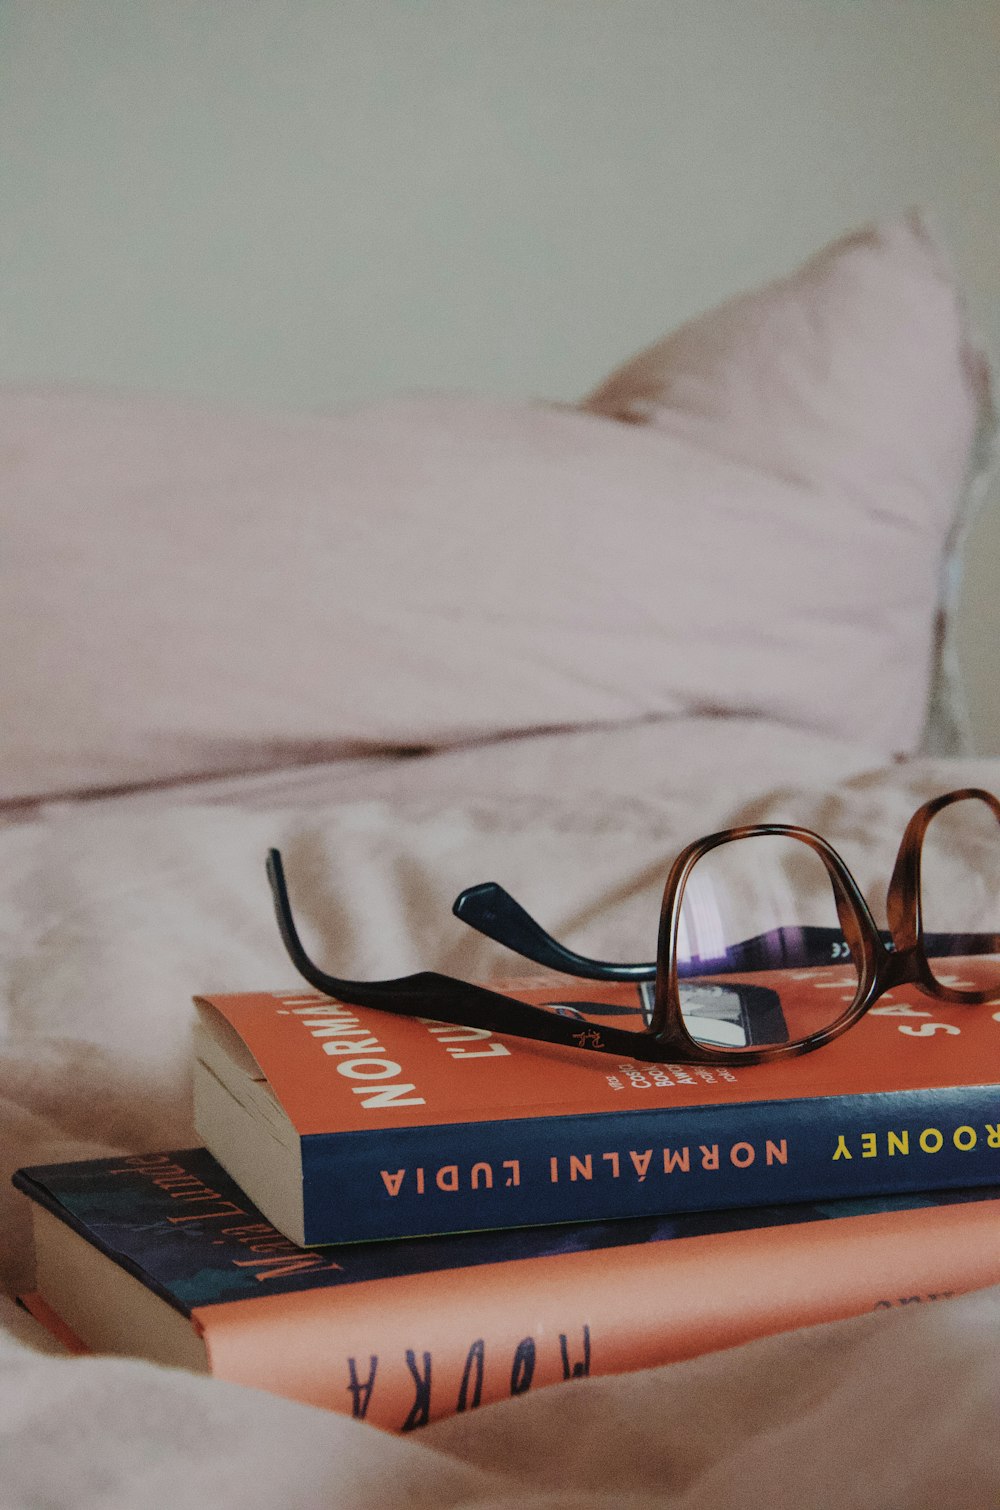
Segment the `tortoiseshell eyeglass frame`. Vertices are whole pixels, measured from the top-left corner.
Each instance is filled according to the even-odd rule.
[[[686,845],[670,868],[663,893],[655,964],[600,962],[570,951],[545,932],[502,888],[490,882],[464,890],[454,904],[455,914],[474,928],[533,961],[566,974],[603,981],[655,981],[654,1005],[648,1028],[640,1031],[580,1020],[444,974],[423,972],[388,980],[361,982],[334,977],[318,967],[305,951],[294,922],[280,852],[269,850],[267,868],[280,932],[289,956],[302,976],[319,992],[349,1004],[652,1062],[718,1064],[757,1064],[812,1052],[848,1030],[889,990],[909,983],[936,1000],[969,1005],[1000,999],[1000,980],[995,991],[950,987],[936,980],[926,953],[921,900],[921,873],[924,837],[933,818],[950,805],[969,799],[984,803],[1000,825],[1000,801],[987,790],[963,787],[925,802],[910,818],[900,844],[886,895],[890,944],[881,936],[863,895],[839,854],[825,839],[808,829],[781,823],[729,828]],[[679,989],[678,938],[684,889],[697,862],[717,846],[757,836],[782,836],[805,843],[822,861],[832,885],[840,924],[859,981],[850,1005],[828,1027],[787,1043],[747,1048],[722,1047],[697,1041],[685,1027]]]

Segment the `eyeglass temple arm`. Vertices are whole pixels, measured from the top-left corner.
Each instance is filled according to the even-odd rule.
[[[487,882],[465,889],[453,904],[453,913],[471,927],[517,953],[547,968],[577,977],[594,980],[636,982],[656,980],[656,963],[621,963],[600,961],[572,951],[548,934],[506,890],[497,883]]]
[[[473,984],[433,972],[423,972],[386,981],[358,982],[335,977],[318,968],[305,951],[294,922],[280,852],[273,848],[268,852],[267,869],[279,930],[287,952],[301,975],[320,992],[349,1004],[371,1007],[406,1017],[421,1017],[538,1040],[618,1054],[631,1054],[648,1035],[602,1025],[586,1034],[582,1031],[588,1025]]]

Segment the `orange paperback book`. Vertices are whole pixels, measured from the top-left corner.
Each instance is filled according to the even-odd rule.
[[[902,987],[886,996],[852,1029],[813,1054],[756,1065],[653,1064],[342,1004],[310,991],[213,996],[199,1000],[195,1078],[196,1125],[200,1138],[273,1224],[297,1243],[310,1245],[548,1223],[590,1221],[1000,1182],[1000,1014],[989,1007],[955,1006]],[[522,999],[565,1013],[592,1010],[593,983],[550,976],[513,989]],[[793,986],[829,1018],[831,999],[854,994],[852,972],[830,966],[795,972]],[[602,984],[603,1009],[624,1027],[643,1024],[642,987]],[[727,974],[724,996],[753,1003],[775,996],[767,970]],[[955,959],[949,966],[971,980],[985,967],[982,959]],[[782,1003],[790,997],[788,971],[781,978]]]
[[[70,1348],[144,1356],[312,1403],[397,1431],[561,1380],[611,1374],[681,1359],[803,1325],[926,1301],[1000,1281],[1000,1188],[479,1233],[321,1249],[299,1249],[273,1229],[203,1148],[23,1169],[14,1181],[32,1200],[36,1241],[36,1290],[23,1301]]]

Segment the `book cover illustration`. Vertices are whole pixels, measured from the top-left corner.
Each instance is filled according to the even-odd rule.
[[[469,1234],[332,1248],[298,1249],[274,1229],[204,1149],[189,1149],[20,1170],[14,1178],[19,1188],[191,1322],[204,1341],[209,1370],[220,1377],[275,1391],[399,1430],[546,1384],[660,1363],[815,1321],[931,1298],[1000,1280],[1000,1192],[967,1191]]]

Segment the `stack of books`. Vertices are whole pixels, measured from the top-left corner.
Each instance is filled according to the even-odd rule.
[[[653,1065],[342,1005],[309,991],[200,998],[195,1043],[196,1126],[202,1147],[18,1170],[14,1181],[33,1203],[36,1281],[23,1303],[71,1349],[143,1356],[289,1396],[399,1431],[557,1381],[665,1363],[811,1323],[924,1302],[1000,1282],[1000,1025],[989,1008],[951,1007],[902,990],[816,1054],[751,1067]],[[527,1001],[582,1005],[591,985],[552,979],[510,987]],[[637,987],[617,984],[601,993],[638,1012]]]

